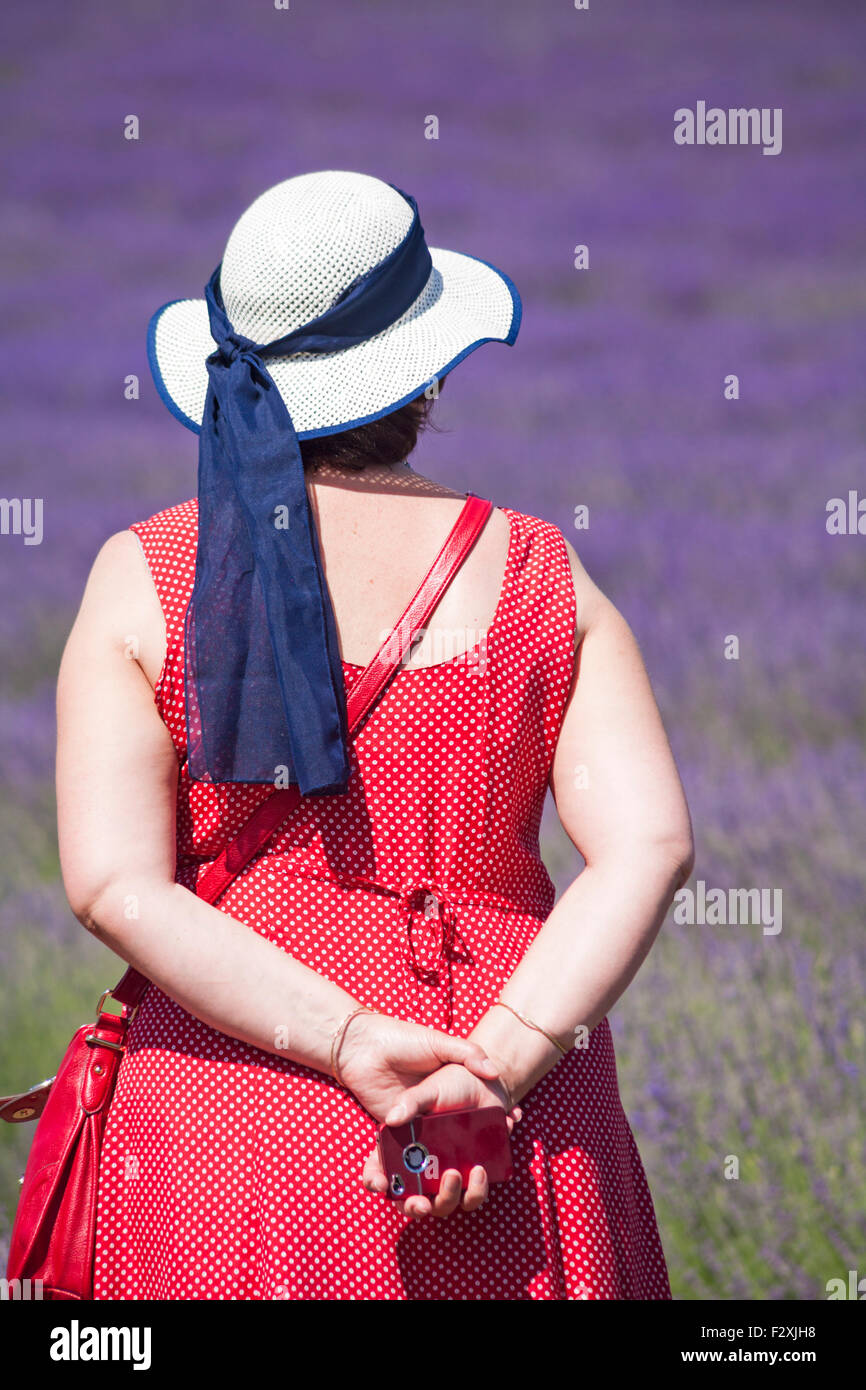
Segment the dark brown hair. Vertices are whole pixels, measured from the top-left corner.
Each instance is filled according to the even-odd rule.
[[[346,431],[299,441],[301,455],[305,470],[312,470],[324,462],[353,471],[361,471],[369,465],[385,465],[402,462],[411,454],[421,433],[428,428],[438,429],[430,417],[433,404],[444,385],[445,377],[439,379],[436,394],[423,393],[387,416]]]

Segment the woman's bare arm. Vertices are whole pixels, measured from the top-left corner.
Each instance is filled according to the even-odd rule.
[[[501,993],[504,1000],[570,1047],[580,1026],[592,1030],[627,988],[650,949],[677,889],[689,878],[694,862],[692,827],[683,790],[637,643],[626,621],[589,578],[572,547],[568,546],[580,619],[575,676],[559,736],[550,781],[560,820],[587,865],[563,894]],[[493,1007],[470,1034],[499,1064],[517,1102],[562,1056],[549,1042],[501,1007]]]
[[[152,685],[165,649],[165,629],[158,598],[134,533],[122,531],[108,540],[95,560],[61,663],[57,696],[58,731],[57,774],[58,832],[63,883],[74,914],[95,936],[208,1026],[267,1051],[329,1073],[331,1034],[358,1000],[236,919],[175,883],[175,816],[178,762],[170,735],[154,703]],[[388,1108],[391,1094],[446,1061],[461,1062],[479,1076],[490,1077],[492,1069],[477,1045],[379,1015],[361,1015],[349,1025],[339,1055],[357,1081],[351,1088],[372,1114]]]

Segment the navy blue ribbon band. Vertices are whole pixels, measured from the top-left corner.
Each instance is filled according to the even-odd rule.
[[[413,221],[403,241],[382,262],[347,286],[326,313],[269,344],[257,344],[235,331],[224,308],[218,266],[204,291],[216,350],[205,360],[209,381],[199,443],[197,552],[194,588],[186,616],[184,665],[188,770],[193,781],[297,784],[302,795],[345,792],[350,774],[345,684],[333,610],[322,568],[317,531],[307,492],[300,449],[290,414],[265,364],[265,358],[297,352],[333,352],[361,343],[396,322],[422,293],[433,267],[414,199],[397,189],[413,209]]]

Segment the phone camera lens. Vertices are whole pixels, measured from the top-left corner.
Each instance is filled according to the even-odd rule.
[[[403,1161],[407,1170],[415,1174],[422,1173],[429,1158],[429,1153],[423,1144],[416,1141],[406,1147],[403,1151]]]
[[[401,1177],[397,1174],[392,1174],[390,1184],[391,1192],[398,1196],[401,1196],[405,1190],[405,1186]]]

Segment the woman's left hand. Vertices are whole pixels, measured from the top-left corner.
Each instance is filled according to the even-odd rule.
[[[448,1064],[433,1072],[420,1082],[404,1091],[400,1099],[387,1114],[385,1122],[393,1125],[405,1123],[424,1113],[497,1106],[505,1110],[507,1103],[505,1088],[500,1082],[480,1079],[460,1064]],[[439,1193],[432,1199],[416,1194],[403,1200],[403,1212],[410,1217],[434,1216],[443,1217],[450,1215],[459,1205],[469,1212],[481,1206],[489,1194],[487,1175],[483,1167],[479,1165],[472,1170],[468,1187],[461,1193],[460,1173],[450,1168],[440,1175]],[[378,1150],[374,1148],[364,1166],[362,1183],[369,1192],[379,1194],[387,1193],[388,1181],[379,1159]],[[509,1135],[524,1113],[518,1105],[507,1113]]]

